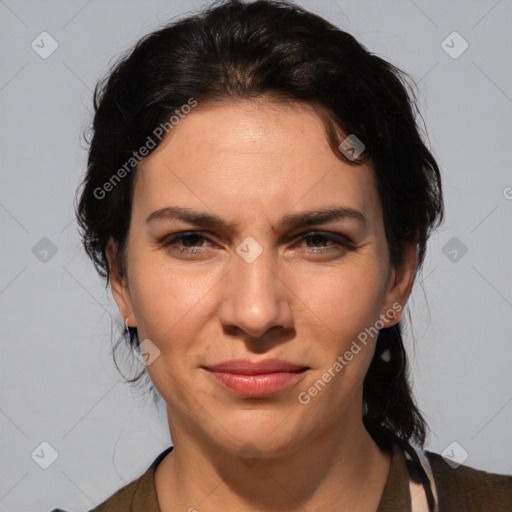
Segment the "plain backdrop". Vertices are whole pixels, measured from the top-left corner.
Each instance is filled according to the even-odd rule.
[[[156,406],[140,392],[122,383],[110,355],[121,321],[113,300],[82,251],[73,212],[73,197],[85,170],[86,146],[81,134],[92,119],[91,91],[117,57],[140,37],[176,17],[201,7],[201,1],[56,0],[50,1],[0,0],[0,120],[1,162],[0,211],[1,240],[0,263],[0,448],[0,511],[46,511],[59,506],[72,512],[90,509],[146,470],[155,457],[171,443],[163,403]],[[421,281],[415,286],[410,304],[415,342],[408,341],[415,393],[432,429],[428,448],[464,460],[465,464],[492,472],[512,473],[512,362],[512,235],[512,65],[511,0],[453,1],[304,0],[299,3],[348,31],[372,51],[409,72],[419,84],[421,106],[433,150],[442,169],[447,213],[444,225],[431,240]],[[41,38],[45,38],[44,51],[56,50],[44,59]]]

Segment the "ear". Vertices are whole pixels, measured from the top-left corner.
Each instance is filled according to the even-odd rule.
[[[110,279],[112,294],[117,305],[122,319],[131,327],[136,327],[136,322],[126,276],[121,275],[115,262],[118,249],[117,245],[111,237],[106,248],[106,255],[109,263]]]
[[[398,323],[401,319],[407,301],[413,286],[417,260],[417,248],[416,244],[412,243],[406,247],[403,263],[397,268],[392,268],[390,272],[385,299],[382,306],[380,319],[384,327],[390,327]]]

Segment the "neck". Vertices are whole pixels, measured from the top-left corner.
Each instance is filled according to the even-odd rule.
[[[162,512],[207,508],[211,512],[223,511],[227,508],[248,511],[290,511],[300,509],[330,511],[357,510],[361,512],[376,512],[390,469],[390,455],[381,451],[360,422],[341,430],[335,424],[330,432],[323,432],[315,438],[306,440],[301,448],[281,457],[257,459],[243,463],[237,455],[227,453],[218,447],[193,437],[173,435],[174,450],[165,457],[158,467],[155,476],[158,499]],[[179,433],[188,429],[178,429]]]

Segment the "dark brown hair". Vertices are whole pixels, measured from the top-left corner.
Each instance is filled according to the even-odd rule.
[[[421,119],[410,77],[395,66],[364,48],[353,36],[300,7],[285,1],[261,0],[250,3],[228,0],[213,5],[198,14],[179,20],[143,37],[110,71],[97,85],[94,94],[94,116],[87,169],[76,211],[85,250],[108,286],[110,274],[105,250],[110,237],[118,246],[117,265],[122,276],[124,271],[126,242],[130,219],[134,177],[138,166],[134,155],[155,134],[155,129],[192,99],[200,104],[216,100],[268,98],[279,101],[307,103],[325,114],[326,136],[335,154],[351,166],[370,161],[377,180],[391,264],[396,267],[403,263],[405,248],[416,243],[418,254],[416,274],[421,270],[429,234],[443,220],[443,201],[439,168],[432,154],[425,145],[417,119]],[[376,439],[390,431],[404,440],[414,439],[421,445],[425,443],[426,425],[413,399],[408,378],[407,360],[399,324],[380,330],[374,356],[364,382],[364,424]],[[357,137],[364,145],[364,152],[355,161],[338,148],[343,136]],[[136,328],[131,328],[128,341],[136,348],[139,342]]]

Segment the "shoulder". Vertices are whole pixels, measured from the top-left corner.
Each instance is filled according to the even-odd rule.
[[[133,481],[121,488],[100,504],[93,509],[88,509],[88,512],[115,512],[126,511],[126,512],[134,510],[133,503],[138,490],[141,486],[141,481],[143,480],[144,474],[142,476]],[[69,511],[59,508],[53,510],[50,512],[69,512]]]
[[[158,455],[146,471],[140,476],[118,490],[107,499],[93,509],[86,511],[89,512],[160,512],[156,491],[154,476],[156,468],[166,455],[174,449],[172,445]],[[51,512],[67,512],[61,509],[55,509]]]
[[[430,452],[425,452],[431,465],[434,478],[436,485],[440,508],[440,512],[463,510],[468,512],[485,510],[489,512],[512,512],[512,476],[490,473],[467,466],[461,465],[455,468],[451,467],[441,455]]]
[[[87,512],[109,512],[130,511],[134,510],[133,505],[134,498],[141,486],[144,479],[145,474],[121,488],[100,504],[93,509],[89,509]],[[69,512],[60,508],[50,511],[53,512]]]
[[[158,502],[156,492],[154,477],[156,466],[162,456],[161,454],[154,463],[139,477],[121,488],[98,506],[87,512],[117,512],[121,511],[142,512],[159,512]]]
[[[132,504],[135,496],[143,484],[145,473],[143,475],[118,490],[94,509],[87,512],[111,512],[123,510],[127,511],[132,510]]]

